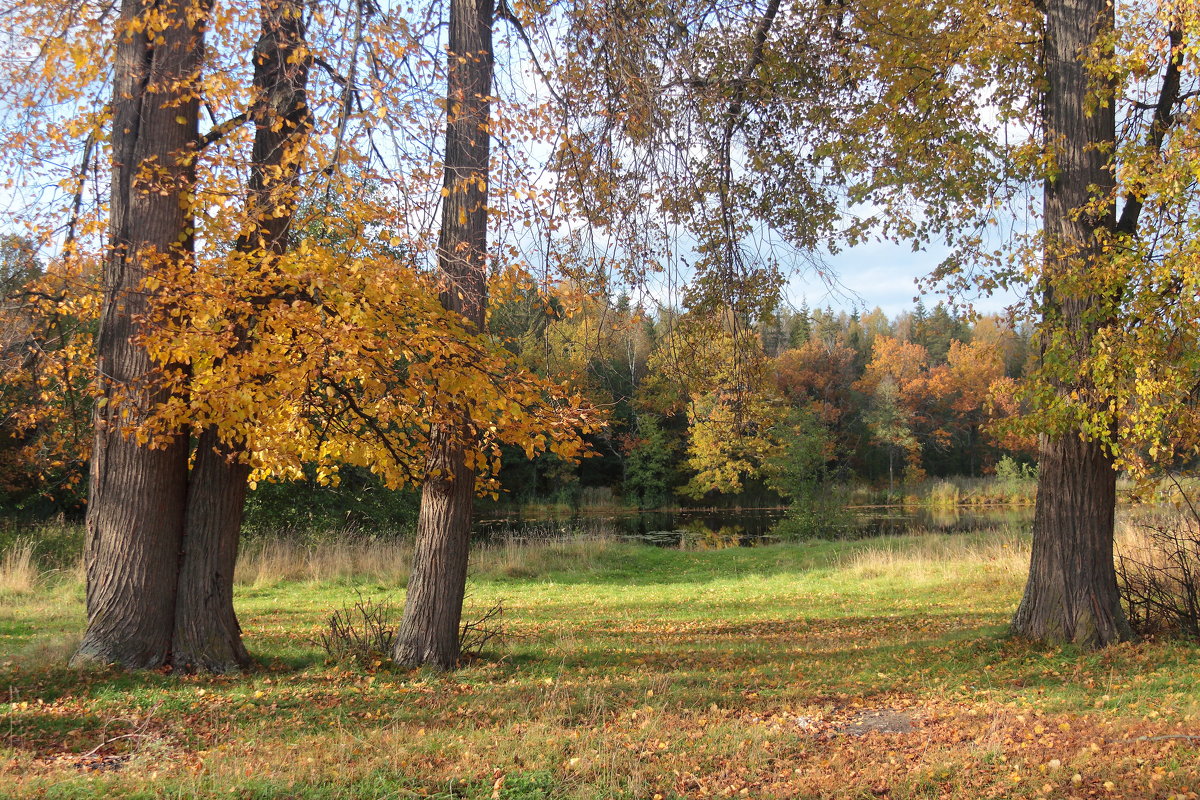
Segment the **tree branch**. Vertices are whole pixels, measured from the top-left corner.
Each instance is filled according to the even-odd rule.
[[[346,77],[342,76],[329,62],[317,55],[311,55],[312,62],[326,72],[333,81],[339,85],[345,87],[349,82]]]
[[[530,39],[523,25],[511,8],[506,0],[499,0],[494,13],[495,18],[504,20],[510,23],[516,31],[519,38],[525,46],[536,71],[546,85],[549,92],[554,100],[565,107],[565,103],[562,97],[558,94],[538,59]]]
[[[1182,23],[1175,21],[1169,32],[1170,56],[1146,140],[1146,147],[1155,152],[1160,152],[1168,132],[1176,121],[1175,106],[1181,98],[1181,75],[1184,56]],[[1131,236],[1136,233],[1145,198],[1130,190],[1116,226],[1116,232]]]
[[[196,146],[196,151],[201,151],[210,145],[216,142],[241,125],[249,120],[249,113],[243,112],[217,125],[211,130],[199,139]]]
[[[82,207],[83,194],[95,141],[94,133],[89,133],[85,143],[74,194],[71,213],[69,219],[62,252],[70,254],[76,237],[76,230]]]

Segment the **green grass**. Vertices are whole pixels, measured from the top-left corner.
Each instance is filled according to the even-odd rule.
[[[505,648],[452,674],[361,669],[328,663],[314,642],[329,612],[362,595],[402,600],[402,581],[380,571],[315,580],[273,579],[261,569],[239,584],[237,601],[248,645],[263,666],[247,676],[220,677],[68,670],[64,665],[83,620],[83,592],[75,572],[64,571],[0,598],[0,687],[6,694],[0,725],[0,797],[475,798],[832,797],[1188,797],[1199,785],[1200,741],[1172,737],[1200,733],[1200,651],[1167,641],[1119,646],[1100,653],[1033,646],[1006,638],[1004,628],[1020,593],[1025,543],[1005,532],[702,551],[672,551],[600,540],[491,548],[476,554],[466,617],[476,616],[503,599],[509,639]],[[868,710],[908,714],[915,731],[848,736],[839,729]]]

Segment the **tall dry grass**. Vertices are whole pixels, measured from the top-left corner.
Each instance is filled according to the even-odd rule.
[[[1142,635],[1165,634],[1200,640],[1200,516],[1191,513],[1146,514],[1124,520],[1119,526],[1115,544],[1116,569],[1123,603],[1129,621],[1135,632]]]
[[[242,585],[269,586],[291,581],[316,582],[363,578],[401,586],[408,580],[413,554],[413,542],[403,539],[366,537],[351,533],[314,542],[286,535],[249,540],[241,549],[235,575],[236,582]],[[577,572],[600,569],[602,556],[613,548],[616,538],[601,532],[565,534],[548,529],[542,535],[536,532],[518,537],[501,536],[473,547],[470,559],[472,573],[479,576],[518,578],[567,571]]]
[[[308,542],[297,538],[282,536],[250,540],[241,548],[234,579],[241,585],[268,586],[288,581],[317,582],[354,578],[365,578],[392,583],[402,583],[407,580],[411,565],[413,548],[411,541],[356,536],[317,542]]]
[[[916,533],[892,537],[883,537],[851,552],[841,562],[840,567],[856,579],[893,578],[917,581],[943,580],[976,575],[981,571],[1007,578],[1022,578],[1028,571],[1030,548],[1029,537],[1007,527],[972,535],[927,533]]]
[[[0,564],[0,595],[9,594],[21,594],[31,592],[35,589],[40,579],[40,573],[35,557],[35,546],[32,539],[23,538],[15,540],[4,552]]]
[[[609,535],[595,533],[555,538],[507,539],[481,545],[471,555],[472,572],[480,576],[516,578],[532,577],[558,572],[589,572],[599,570],[604,566],[603,559],[617,545],[617,539]]]

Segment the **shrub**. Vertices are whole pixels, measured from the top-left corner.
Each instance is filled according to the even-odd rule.
[[[487,647],[492,644],[503,645],[507,635],[504,623],[504,612],[503,601],[499,601],[476,619],[463,622],[460,632],[460,662],[470,662],[482,658]]]
[[[925,505],[935,508],[955,508],[961,503],[962,499],[960,488],[956,483],[948,480],[942,480],[932,486],[927,495]]]
[[[854,515],[836,496],[828,499],[795,503],[789,508],[785,516],[779,520],[771,530],[772,535],[784,541],[792,541],[814,539],[838,539],[852,536],[856,528]]]
[[[1036,481],[1038,477],[1038,467],[1034,464],[1022,463],[1005,454],[996,464],[995,469],[996,478],[1001,482],[1010,484]]]
[[[1121,596],[1131,628],[1140,635],[1173,635],[1200,641],[1200,516],[1194,514],[1161,517],[1144,522],[1133,528],[1131,533],[1118,542],[1116,565]]]
[[[377,601],[357,593],[357,598],[353,604],[336,611],[328,618],[326,629],[320,636],[319,643],[333,662],[352,663],[367,669],[376,668],[391,661],[398,631],[395,607],[389,598]],[[462,622],[459,638],[461,663],[476,660],[483,656],[486,647],[503,642],[506,636],[503,620],[504,609],[501,601],[475,619]]]
[[[397,626],[394,620],[395,610],[389,598],[377,601],[357,593],[357,599],[353,604],[335,612],[329,617],[326,629],[320,636],[320,644],[332,660],[339,662],[352,662],[364,667],[374,667],[390,660],[395,642]]]

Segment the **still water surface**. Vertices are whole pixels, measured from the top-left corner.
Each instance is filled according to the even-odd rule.
[[[477,535],[483,539],[541,539],[602,532],[665,547],[713,548],[735,546],[753,546],[779,541],[771,530],[787,511],[783,508],[655,511],[617,510],[578,511],[570,514],[529,516],[518,514],[490,515],[476,522]],[[1028,530],[1033,518],[1033,506],[1007,506],[943,508],[936,509],[892,506],[850,507],[844,517],[831,524],[829,535],[853,538],[911,533],[917,531],[952,533],[975,531],[986,528],[1004,527],[1019,531]]]

